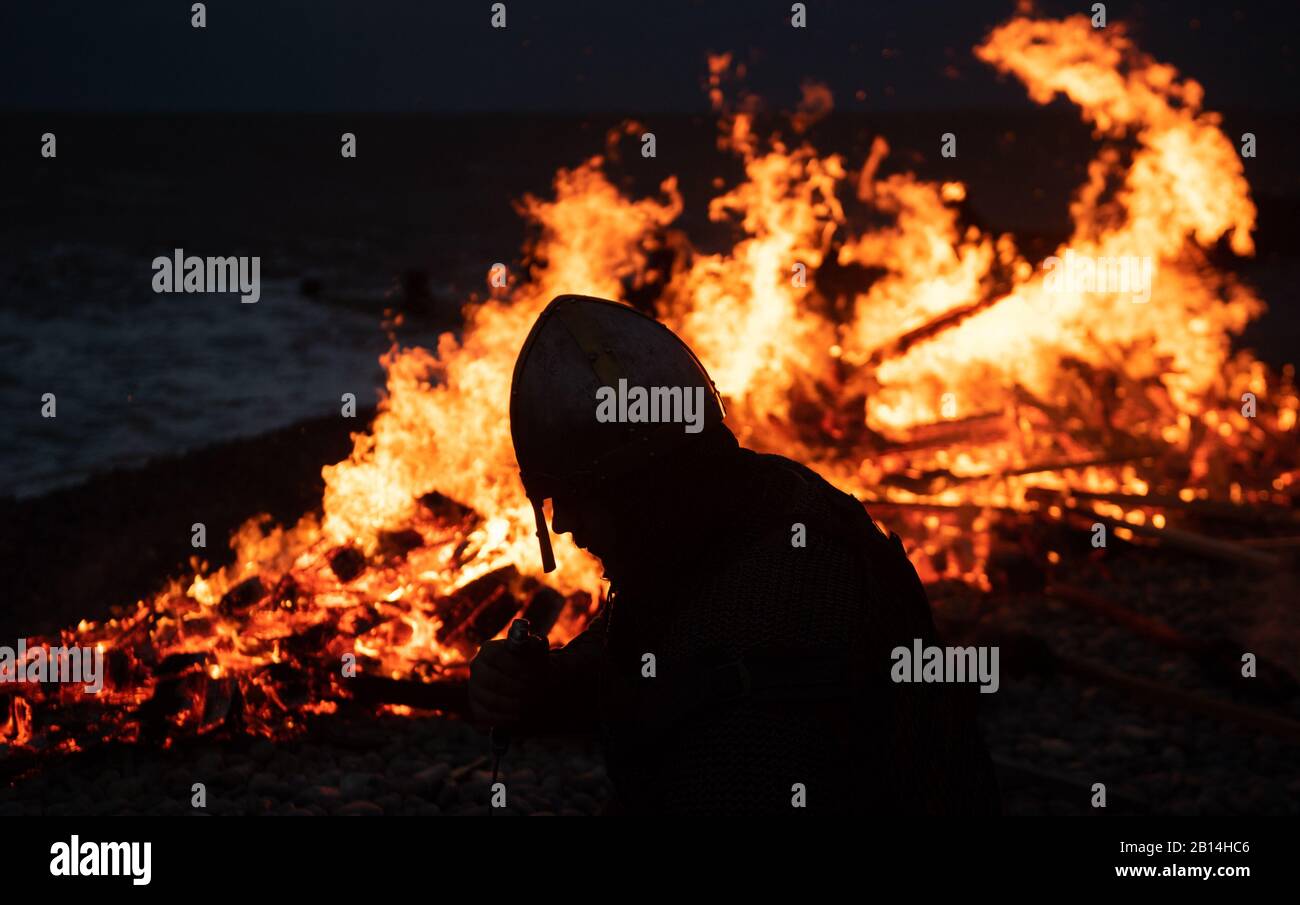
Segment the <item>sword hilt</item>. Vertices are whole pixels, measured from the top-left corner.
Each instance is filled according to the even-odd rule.
[[[525,654],[532,642],[531,624],[527,619],[517,618],[512,623],[504,640],[507,649],[516,654]],[[496,784],[499,772],[500,761],[509,749],[511,738],[509,731],[498,727],[492,727],[489,732],[489,743],[493,760],[492,785]]]
[[[517,618],[512,623],[504,640],[507,649],[513,653],[518,654],[526,653],[532,642],[531,624],[527,619]],[[509,731],[494,726],[489,733],[492,753],[498,758],[503,755],[508,749],[510,742],[510,735]]]

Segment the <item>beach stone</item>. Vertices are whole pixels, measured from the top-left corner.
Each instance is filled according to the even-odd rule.
[[[508,782],[513,786],[531,785],[537,783],[537,776],[536,771],[530,768],[524,768],[511,771],[508,778]]]
[[[341,804],[343,800],[343,796],[341,792],[337,787],[329,786],[317,786],[311,789],[309,800],[327,808]]]
[[[461,801],[462,796],[459,788],[453,783],[445,783],[438,794],[436,802],[437,806],[444,810],[448,810],[458,805]]]
[[[111,815],[116,814],[126,808],[127,804],[126,799],[112,797],[108,797],[97,801],[94,806],[93,814],[98,815]]]
[[[110,797],[126,799],[131,799],[139,795],[143,787],[143,780],[139,777],[129,777],[115,782],[107,789],[107,793]]]
[[[1056,738],[1044,738],[1039,741],[1039,748],[1044,752],[1056,756],[1064,756],[1073,752],[1073,747],[1067,742],[1062,739]]]
[[[490,793],[490,783],[488,779],[474,779],[460,784],[461,800],[481,804],[487,804]]]
[[[383,816],[384,812],[380,806],[373,802],[362,800],[349,802],[341,807],[336,812],[338,816]]]
[[[283,786],[276,774],[265,772],[254,773],[250,780],[248,788],[253,793],[277,796]]]
[[[1100,753],[1106,758],[1123,761],[1131,759],[1136,753],[1132,747],[1120,741],[1112,741],[1102,748]]]
[[[1160,733],[1154,730],[1132,723],[1121,723],[1116,730],[1117,734],[1130,739],[1139,740],[1150,740],[1158,738]]]
[[[408,776],[417,773],[425,767],[425,762],[412,758],[399,756],[390,761],[387,765],[386,772],[389,776]]]
[[[250,762],[229,766],[220,772],[217,777],[219,784],[228,787],[240,787],[246,784],[253,772],[253,766]]]
[[[268,770],[282,776],[296,776],[302,773],[304,765],[303,759],[291,753],[281,751],[266,764]]]
[[[576,792],[569,798],[569,804],[574,808],[585,814],[593,814],[597,813],[599,809],[599,805],[595,798],[584,792]]]
[[[359,798],[367,793],[375,783],[376,777],[369,773],[345,773],[342,778],[339,787],[341,793],[344,798],[353,799]]]
[[[428,798],[436,798],[452,772],[450,766],[444,763],[429,766],[414,774],[412,778],[412,790],[418,795]]]

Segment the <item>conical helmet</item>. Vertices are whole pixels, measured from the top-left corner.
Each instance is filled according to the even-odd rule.
[[[511,433],[524,487],[534,507],[545,572],[555,568],[543,511],[544,501],[558,494],[589,492],[608,480],[627,476],[688,444],[707,429],[721,423],[725,413],[720,396],[700,361],[686,344],[662,323],[624,304],[585,296],[561,295],[552,300],[536,320],[518,356],[512,382],[510,406]]]

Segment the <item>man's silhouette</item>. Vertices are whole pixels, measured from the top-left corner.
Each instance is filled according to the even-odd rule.
[[[555,568],[542,504],[551,499],[555,529],[600,558],[611,584],[606,604],[582,636],[544,656],[519,654],[498,641],[485,643],[472,665],[470,695],[479,722],[526,731],[598,733],[603,745],[619,811],[633,813],[738,814],[821,812],[858,813],[994,813],[998,806],[991,764],[970,712],[971,687],[891,682],[893,647],[938,643],[925,592],[896,535],[882,534],[859,502],[792,460],[743,449],[723,423],[724,409],[709,376],[689,348],[665,326],[626,306],[587,297],[560,296],[541,313],[519,355],[512,386],[511,429],[525,489],[534,504],[545,567]],[[615,420],[597,416],[598,401],[622,381],[657,405],[622,405]],[[691,423],[682,409],[702,393],[704,411]]]

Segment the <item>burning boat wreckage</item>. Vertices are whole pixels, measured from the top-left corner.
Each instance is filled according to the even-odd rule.
[[[889,148],[881,137],[860,164],[820,153],[801,136],[823,104],[816,88],[786,133],[761,136],[753,99],[723,103],[741,69],[724,55],[709,60],[709,92],[720,118],[719,144],[743,163],[744,179],[708,202],[711,219],[734,225],[740,237],[726,253],[704,254],[672,226],[685,204],[673,178],[654,197],[629,198],[616,187],[599,156],[556,174],[552,198],[524,197],[519,209],[537,228],[523,277],[466,310],[462,335],[444,334],[436,349],[394,347],[385,357],[387,392],[368,432],[356,434],[350,457],[325,468],[321,508],[286,528],[255,517],[232,536],[233,563],[214,571],[203,565],[107,621],[81,623],[39,643],[101,650],[105,676],[98,695],[74,684],[0,684],[4,713],[0,734],[10,763],[113,741],[157,743],[230,733],[283,737],[338,709],[461,710],[468,658],[520,615],[557,645],[579,633],[602,601],[600,566],[561,537],[555,540],[559,570],[541,580],[530,507],[518,478],[505,415],[512,364],[532,322],[553,296],[568,293],[636,299],[691,343],[728,401],[728,423],[744,444],[807,462],[902,535],[922,579],[990,590],[1030,557],[1034,574],[1046,575],[1063,554],[1036,541],[1016,546],[1015,538],[1071,535],[1085,551],[1102,535],[1125,544],[1153,544],[1250,568],[1282,571],[1296,545],[1297,397],[1291,373],[1275,374],[1230,341],[1265,306],[1221,261],[1251,254],[1255,212],[1240,158],[1195,83],[1143,55],[1117,27],[1096,31],[1078,17],[1057,22],[1017,18],[994,30],[976,52],[980,60],[1022,81],[1038,104],[1063,94],[1095,130],[1099,149],[1070,205],[1073,231],[1053,260],[1141,260],[1150,279],[1140,294],[1069,278],[1022,256],[1012,235],[991,235],[961,221],[966,186],[887,171]],[[1052,668],[1297,740],[1297,725],[1261,711],[1208,700],[1060,655]],[[1081,588],[1048,584],[1048,592],[1168,647],[1217,663],[1237,657]],[[828,265],[863,275],[859,287],[833,296],[818,290],[817,273]]]

